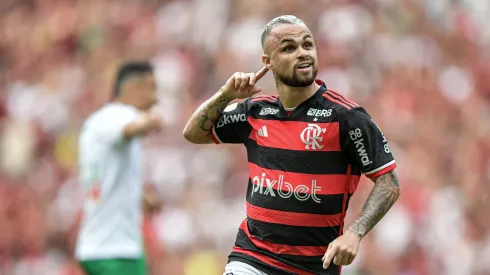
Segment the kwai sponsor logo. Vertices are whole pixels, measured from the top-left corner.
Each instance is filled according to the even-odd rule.
[[[220,128],[227,124],[240,122],[244,122],[248,119],[247,118],[245,114],[235,114],[231,115],[222,115],[218,121],[216,127],[219,128]]]
[[[354,145],[364,167],[372,163],[372,161],[370,161],[369,157],[365,148],[364,141],[361,129],[358,128],[350,131],[349,134],[351,140],[354,141]]]

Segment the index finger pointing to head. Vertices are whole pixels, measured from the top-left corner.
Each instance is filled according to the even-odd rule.
[[[255,76],[256,76],[256,81],[260,80],[269,70],[265,65],[262,69],[257,72]]]
[[[251,85],[251,86],[255,85],[256,81],[256,75],[254,73],[250,73],[249,76],[250,76],[249,85]]]

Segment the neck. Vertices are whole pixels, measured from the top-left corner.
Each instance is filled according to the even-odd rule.
[[[315,94],[315,92],[321,87],[314,81],[312,84],[306,87],[293,87],[287,86],[282,83],[279,84],[277,88],[278,93],[281,103],[284,108],[295,108],[303,102]]]

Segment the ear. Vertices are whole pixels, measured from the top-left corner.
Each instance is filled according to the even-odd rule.
[[[270,70],[271,70],[272,66],[271,61],[269,55],[265,54],[263,54],[262,57],[262,61],[265,66]]]

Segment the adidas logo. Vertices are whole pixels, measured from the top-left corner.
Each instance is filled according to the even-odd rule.
[[[258,131],[258,136],[264,137],[268,137],[267,127],[265,126],[261,127]]]

